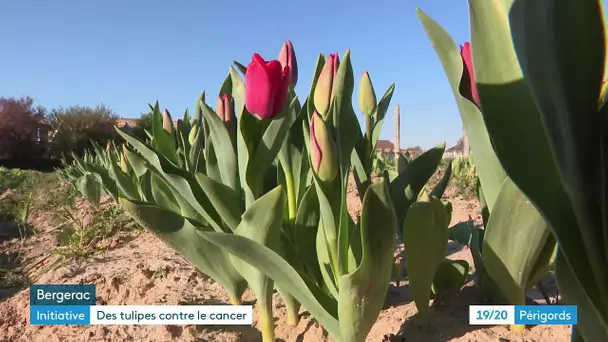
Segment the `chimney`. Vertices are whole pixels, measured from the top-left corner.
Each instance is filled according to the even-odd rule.
[[[470,147],[467,135],[466,136],[466,132],[463,125],[462,131],[463,145],[463,155],[464,157],[468,157],[470,153]]]
[[[395,106],[394,115],[394,146],[395,158],[397,158],[399,153],[401,152],[400,145],[400,108],[398,104]]]

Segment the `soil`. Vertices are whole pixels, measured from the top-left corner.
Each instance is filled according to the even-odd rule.
[[[54,232],[57,228],[50,225],[50,213],[33,213],[30,222],[38,233],[22,241],[18,239],[0,242],[0,267],[9,260],[20,262],[22,271],[35,283],[96,283],[98,305],[150,305],[217,304],[228,302],[228,298],[220,286],[196,270],[150,233],[124,232],[109,242],[109,248],[97,255],[84,259],[58,262],[58,257],[51,252],[56,244]],[[471,281],[444,306],[432,308],[429,327],[424,331],[415,322],[416,308],[408,293],[407,283],[402,282],[398,288],[393,281],[384,308],[368,336],[367,341],[389,341],[388,335],[396,335],[389,340],[398,341],[544,341],[557,342],[570,340],[570,326],[533,326],[520,333],[512,333],[507,326],[469,326],[468,321],[468,305],[483,303]],[[256,327],[257,321],[255,317],[253,326],[116,326],[29,326],[29,288],[24,288],[16,292],[0,291],[0,341],[261,341],[261,336]],[[275,324],[277,341],[330,341],[304,310],[300,313],[302,318],[296,327],[287,325],[285,311],[279,296],[275,295]],[[476,201],[458,198],[450,198],[453,204],[452,224],[470,219],[480,221],[479,208]],[[448,258],[468,260],[472,266],[470,251],[450,241]],[[356,217],[361,210],[354,186],[349,192],[350,200],[349,211]],[[244,298],[245,302],[254,302],[253,295],[247,291]],[[530,297],[542,302],[538,294],[531,293]],[[445,196],[453,197],[449,188]]]

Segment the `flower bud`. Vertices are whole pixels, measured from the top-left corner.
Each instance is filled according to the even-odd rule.
[[[366,115],[370,116],[374,114],[376,109],[377,104],[376,95],[368,71],[364,71],[361,78],[359,88],[359,105],[362,112]]]
[[[122,147],[122,150],[120,164],[121,169],[124,173],[128,173],[129,171],[129,166],[127,162],[126,155],[126,148],[124,144]]]
[[[230,122],[234,120],[234,111],[233,104],[231,96],[226,93],[222,96],[218,98],[216,105],[216,113],[221,120],[226,123]]]
[[[192,145],[193,145],[197,134],[199,130],[199,127],[197,122],[196,121],[193,125],[189,134],[188,140],[191,146]]]
[[[291,41],[287,40],[283,45],[279,57],[279,61],[284,68],[289,66],[290,74],[290,78],[289,82],[292,87],[296,86],[298,78],[298,69],[297,62],[294,49]]]
[[[253,56],[252,61],[248,66],[245,76],[245,106],[248,111],[260,120],[273,119],[281,112],[287,101],[290,71],[288,66],[284,68],[278,60],[266,61],[256,52]]]
[[[312,166],[313,170],[322,181],[327,182],[333,181],[337,175],[338,171],[337,148],[328,126],[318,113],[316,110],[312,116],[310,133],[311,157]]]
[[[324,117],[326,117],[334,95],[334,80],[336,76],[339,65],[339,58],[337,53],[333,54],[330,54],[327,59],[319,77],[314,92],[314,97],[313,99],[316,110]]]
[[[168,132],[172,134],[173,134],[173,124],[171,116],[168,110],[166,108],[163,113],[163,128]]]
[[[480,109],[480,102],[477,88],[475,78],[472,57],[471,45],[466,41],[462,47],[461,45],[461,55],[463,62],[463,73],[461,77],[460,88],[461,95],[476,104]]]

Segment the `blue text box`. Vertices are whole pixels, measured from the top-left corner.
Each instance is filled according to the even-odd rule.
[[[30,305],[49,305],[53,306],[60,305],[96,305],[96,284],[39,284],[30,286]]]
[[[30,324],[35,325],[39,325],[43,324],[48,325],[73,325],[90,324],[90,307],[81,305],[69,306],[64,305],[56,306],[48,306],[30,306]]]
[[[577,324],[577,306],[565,305],[537,305],[532,306],[515,306],[515,324],[532,325],[566,325]]]

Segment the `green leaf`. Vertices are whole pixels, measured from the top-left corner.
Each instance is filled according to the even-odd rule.
[[[147,171],[145,159],[141,157],[138,153],[134,152],[129,149],[125,149],[125,155],[128,162],[131,166],[132,167],[137,178],[141,178],[146,172]]]
[[[463,71],[463,61],[457,46],[445,30],[422,11],[418,10],[418,15],[435,49],[444,68],[458,106],[460,115],[469,141],[472,154],[484,192],[489,210],[492,210],[506,174],[496,156],[481,113],[475,105],[460,94],[460,82]]]
[[[160,112],[158,100],[152,108],[153,117],[152,122],[153,146],[163,155],[170,160],[175,163],[179,162],[178,161],[176,150],[175,138],[172,134],[164,130],[161,111]]]
[[[167,185],[162,179],[161,177],[154,173],[150,173],[150,187],[153,200],[154,198],[154,203],[163,208],[174,212],[179,214],[181,211],[179,204],[177,200],[174,196],[171,190]]]
[[[199,232],[199,235],[237,257],[254,266],[276,282],[275,283],[295,297],[311,314],[333,338],[340,338],[340,332],[337,319],[338,312],[337,303],[312,282],[299,274],[292,266],[273,250],[257,242],[242,236],[224,233]]]
[[[376,115],[376,119],[373,126],[372,131],[372,135],[371,146],[375,147],[380,135],[385,117],[387,111],[389,107],[395,87],[394,82],[387,90],[379,102],[377,108]],[[375,153],[375,149],[372,147],[372,153]]]
[[[477,86],[480,96],[484,119],[496,153],[508,175],[534,204],[548,221],[565,252],[564,256],[567,260],[594,304],[607,304],[608,286],[603,250],[598,244],[600,239],[596,234],[587,234],[588,229],[572,229],[579,225],[570,199],[563,185],[565,181],[556,167],[559,163],[555,158],[556,151],[551,145],[547,134],[547,130],[536,99],[530,91],[529,83],[525,78],[519,65],[507,16],[511,8],[512,3],[501,4],[494,2],[471,0],[472,47]],[[482,181],[484,193],[488,201],[488,192]],[[599,96],[599,88],[594,96]],[[608,318],[604,309],[603,316]]]
[[[389,185],[392,201],[394,203],[397,214],[398,222],[398,226],[402,226],[411,204],[417,200],[418,195],[425,185],[435,172],[442,158],[445,147],[445,142],[427,151],[412,161],[405,171],[395,178]]]
[[[362,258],[358,268],[351,273],[341,276],[339,282],[339,304],[341,341],[364,341],[384,305],[390,279],[391,278],[397,219],[386,183],[377,183],[370,186],[363,200],[360,228],[360,235],[355,237],[361,241],[362,253]]]
[[[267,170],[274,161],[287,135],[289,130],[297,117],[297,113],[294,107],[296,99],[294,99],[291,104],[285,109],[286,113],[275,119],[271,120],[261,136],[257,136],[255,140],[257,143],[251,152],[250,157],[246,166],[246,177],[248,186],[252,189],[254,196],[260,196],[262,188],[259,186],[263,184],[263,180]],[[241,130],[245,128],[241,125]]]
[[[254,202],[245,212],[242,216],[242,220],[235,231],[235,235],[246,237],[275,251],[279,251],[280,245],[281,229],[283,221],[283,214],[285,210],[285,199],[282,187],[278,186],[273,190],[267,193]],[[259,310],[260,320],[273,326],[272,311],[272,295],[274,287],[274,283],[272,279],[268,278],[263,271],[259,269],[257,264],[252,264],[245,260],[240,259],[238,255],[231,255],[232,262],[235,267],[248,283],[258,300],[256,304]],[[263,330],[267,327],[262,326],[262,330],[263,334],[269,332]],[[284,289],[289,291],[289,288]]]
[[[81,193],[90,203],[96,207],[98,207],[100,202],[101,192],[100,185],[95,177],[90,173],[86,173],[78,179],[76,183],[76,186]]]
[[[123,195],[132,200],[140,200],[140,197],[136,187],[131,177],[118,168],[114,160],[109,163],[109,174],[111,178],[115,181],[118,188]]]
[[[406,264],[409,281],[410,291],[418,309],[420,322],[424,326],[428,325],[429,303],[432,284],[437,269],[443,260],[447,249],[448,231],[449,222],[447,213],[441,201],[433,198],[428,201],[421,201],[413,203],[405,219],[403,227],[403,238],[405,253],[407,257]]]
[[[584,1],[576,2],[554,1],[540,1],[513,5],[511,19],[515,51],[520,61],[523,73],[537,106],[535,116],[540,117],[549,147],[554,158],[555,168],[562,183],[563,190],[569,198],[586,252],[581,254],[564,246],[564,256],[571,262],[571,258],[586,255],[603,302],[592,302],[602,307],[603,320],[608,326],[608,250],[608,237],[604,232],[602,202],[603,191],[598,187],[605,175],[603,170],[602,157],[606,152],[601,150],[602,118],[597,111],[600,107],[599,96],[602,85],[606,60],[606,46],[604,22],[601,3],[597,1]],[[532,192],[531,184],[524,184],[520,179],[524,191]],[[583,284],[586,290],[595,291],[594,286]],[[530,196],[536,203],[536,197]],[[551,217],[557,221],[560,217]]]
[[[218,213],[231,230],[236,230],[238,225],[241,221],[241,216],[243,215],[244,211],[242,200],[239,194],[229,187],[212,179],[201,173],[195,173],[195,177],[201,187]]]
[[[213,142],[214,150],[217,157],[218,155],[218,169],[222,178],[222,182],[235,191],[240,189],[239,180],[239,167],[236,152],[236,148],[224,123],[210,107],[206,103],[201,103],[201,106],[204,117],[210,128],[210,137]]]
[[[439,265],[433,278],[432,289],[433,293],[440,296],[460,290],[465,283],[467,277],[469,272],[469,265],[467,261],[463,260],[452,260],[445,258]]]
[[[126,134],[119,131],[118,133],[142,155],[147,161],[150,169],[165,180],[167,185],[172,188],[172,192],[178,201],[181,202],[177,197],[181,198],[207,222],[217,231],[224,231],[221,225],[222,220],[205,194],[197,183],[192,174],[178,168],[157,152],[152,150],[138,140]]]
[[[557,258],[555,266],[555,275],[561,297],[560,305],[577,305],[577,310],[578,318],[576,327],[578,332],[582,337],[581,341],[589,342],[602,341],[608,341],[608,328],[601,323],[599,311],[595,309],[594,305],[584,291],[572,270],[564,258],[561,249],[557,254]]]
[[[233,266],[230,260],[230,255],[220,247],[204,239],[197,234],[201,226],[173,212],[154,205],[146,204],[121,198],[119,202],[141,225],[158,237],[202,272],[206,274],[223,286],[232,300],[240,299],[246,288],[246,283]]]
[[[319,207],[315,186],[311,185],[304,194],[297,213],[294,229],[296,254],[301,258],[306,272],[310,278],[318,282],[322,280],[322,276],[317,257],[316,241],[320,218]]]
[[[524,194],[520,191],[514,183],[506,179],[486,228],[482,253],[485,267],[491,278],[495,281],[512,305],[525,305],[525,291],[529,286],[527,282],[551,232],[546,222]]]
[[[445,191],[449,183],[452,173],[452,161],[451,159],[445,169],[445,173],[441,179],[436,185],[432,191],[431,190],[430,196],[433,197],[440,199],[442,198]]]

